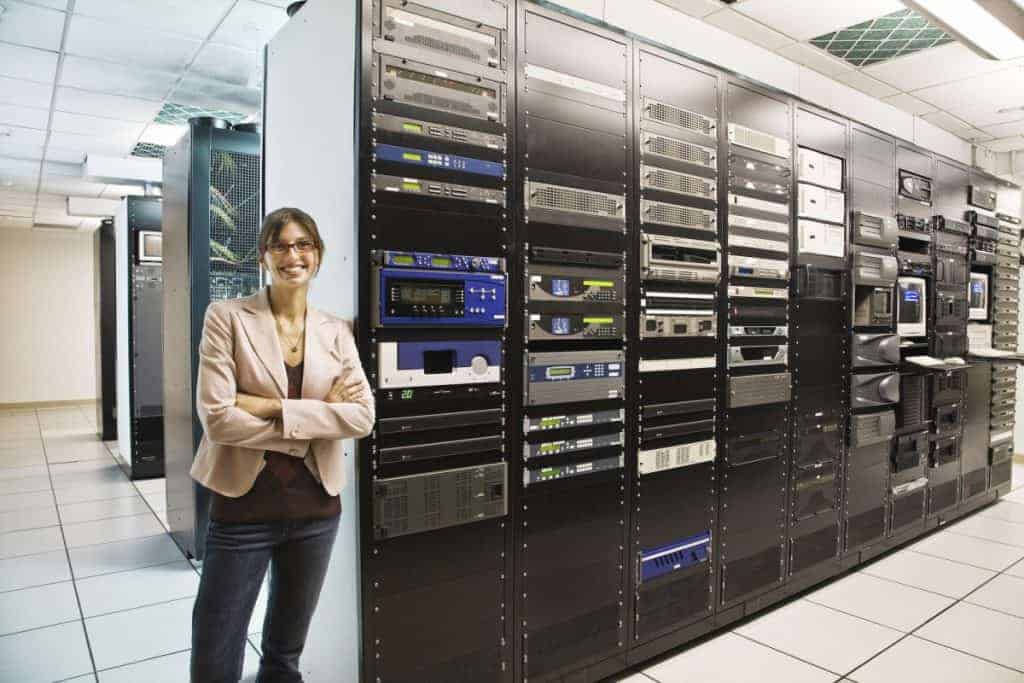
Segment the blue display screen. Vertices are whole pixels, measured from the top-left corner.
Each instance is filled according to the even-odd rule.
[[[904,301],[911,302],[918,302],[920,299],[920,293],[915,290],[906,290],[903,295]]]
[[[560,296],[564,297],[570,295],[570,282],[566,279],[551,279],[551,294],[555,296]]]
[[[567,317],[553,317],[551,320],[551,331],[553,334],[564,335],[570,333],[570,319]]]
[[[972,292],[980,295],[984,293],[984,285],[980,282],[976,281],[971,283]]]

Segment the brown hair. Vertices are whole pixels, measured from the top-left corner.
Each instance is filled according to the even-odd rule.
[[[294,222],[307,232],[318,254],[318,262],[322,263],[325,247],[315,221],[310,215],[300,209],[289,207],[284,207],[271,212],[264,218],[258,242],[258,250],[261,261],[272,243],[277,240],[283,228],[288,224]]]

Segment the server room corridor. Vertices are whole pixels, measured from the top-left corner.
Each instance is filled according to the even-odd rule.
[[[187,680],[191,609],[199,571],[185,558],[166,531],[164,481],[157,479],[129,482],[108,448],[96,435],[93,407],[42,408],[0,411],[0,682],[9,683],[72,681],[179,683]],[[694,647],[668,656],[621,680],[630,683],[655,683],[775,681],[789,683],[848,680],[866,683],[903,681],[1024,682],[1024,464],[1016,463],[1013,480],[1016,489],[1002,501]],[[264,599],[262,594],[251,621],[245,680],[254,680]]]

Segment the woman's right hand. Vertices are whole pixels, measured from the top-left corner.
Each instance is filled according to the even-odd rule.
[[[362,382],[360,377],[354,373],[348,375],[347,382],[344,375],[337,378],[325,397],[324,401],[330,403],[340,403],[353,402],[358,395]]]

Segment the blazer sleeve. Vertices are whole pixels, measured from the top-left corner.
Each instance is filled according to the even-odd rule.
[[[207,308],[200,345],[197,390],[197,412],[208,439],[213,443],[260,450],[270,450],[299,456],[304,454],[309,444],[309,439],[285,439],[279,421],[256,417],[236,406],[237,384],[233,333],[229,315],[221,305],[213,304]]]
[[[333,440],[365,437],[372,431],[375,419],[374,399],[360,361],[349,322],[342,322],[343,328],[338,334],[339,348],[342,364],[341,378],[347,383],[358,382],[358,388],[353,391],[348,402],[332,403],[314,399],[282,399],[282,413],[283,433],[293,438],[305,438]]]

